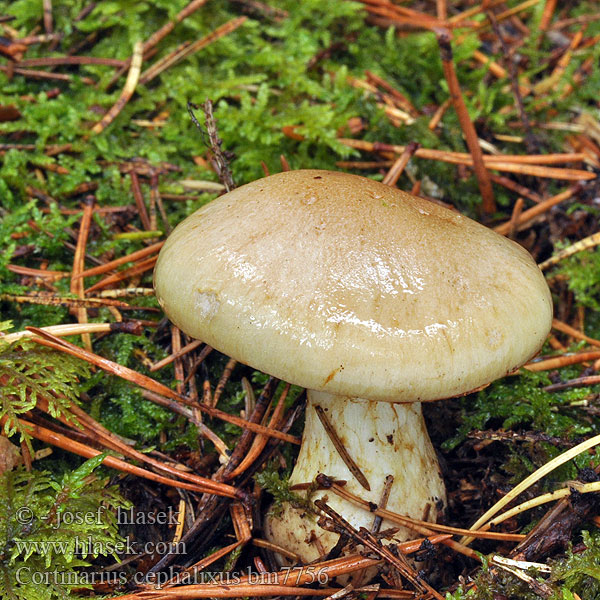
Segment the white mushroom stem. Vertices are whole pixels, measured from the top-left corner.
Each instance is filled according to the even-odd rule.
[[[309,390],[304,433],[300,451],[289,485],[312,482],[319,473],[347,481],[346,490],[366,500],[379,504],[387,475],[394,477],[387,505],[389,510],[415,518],[435,521],[440,506],[445,505],[445,489],[439,470],[439,465],[425,426],[420,403],[398,404],[337,396],[326,393]],[[285,505],[282,516],[268,516],[265,525],[267,537],[273,542],[298,555],[304,563],[313,561],[333,547],[339,535],[321,529],[314,518],[299,509]],[[353,526],[371,528],[375,516],[326,490],[315,493],[313,500],[327,496],[327,503]],[[371,489],[365,489],[353,475],[332,442],[317,414],[314,406],[321,406],[347,451],[365,476]],[[396,541],[403,541],[416,535],[402,528],[395,536]],[[384,520],[382,529],[397,526]]]

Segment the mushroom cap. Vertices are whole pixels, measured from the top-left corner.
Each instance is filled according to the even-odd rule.
[[[166,314],[181,330],[245,364],[302,387],[348,396],[395,402],[427,401],[461,395],[508,373],[538,352],[551,326],[552,300],[545,279],[530,255],[522,247],[462,215],[367,178],[339,172],[302,170],[281,173],[241,186],[199,209],[177,226],[162,248],[155,270],[155,293]]]

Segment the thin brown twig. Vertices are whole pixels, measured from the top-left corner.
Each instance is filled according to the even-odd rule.
[[[136,171],[132,169],[129,174],[131,179],[131,187],[135,202],[143,228],[147,231],[154,229],[152,228],[146,205],[145,204],[141,188],[138,175]]]
[[[76,294],[81,300],[85,299],[84,282],[83,278],[72,279],[84,270],[84,264],[85,252],[92,218],[94,210],[94,196],[89,196],[85,203],[83,213],[80,224],[80,228],[75,252],[74,256],[70,286],[71,293]],[[87,323],[87,312],[84,306],[76,309],[77,321],[82,324]],[[91,336],[87,333],[82,335],[82,340],[87,350],[92,351]]]
[[[436,33],[441,56],[443,69],[455,110],[465,137],[467,145],[472,155],[473,165],[477,178],[482,199],[482,209],[485,215],[490,215],[497,210],[490,178],[484,162],[476,131],[471,120],[461,91],[459,82],[455,72],[451,44],[451,35],[448,29],[438,29]]]
[[[581,185],[577,184],[529,209],[521,213],[517,223],[518,228],[527,224],[536,217],[546,212],[556,205],[569,199],[578,194],[581,190]],[[512,223],[508,222],[501,225],[494,227],[494,231],[502,235],[506,235],[510,230]]]
[[[174,29],[176,25],[192,14],[207,2],[207,0],[193,0],[177,14],[174,19],[168,22],[150,36],[147,41],[143,43],[143,54],[147,55],[152,48],[153,48]],[[113,76],[107,86],[107,89],[110,89],[129,67],[133,58],[130,57]]]
[[[107,456],[104,460],[104,465],[110,467],[160,483],[202,493],[208,493],[233,498],[245,497],[243,493],[235,487],[208,479],[201,485],[178,481],[162,476],[130,464],[113,456]],[[46,428],[23,419],[19,419],[20,424],[29,431],[31,435],[43,442],[51,444],[87,458],[98,456],[102,452]]]
[[[406,147],[404,151],[394,163],[391,168],[382,180],[382,183],[391,186],[395,186],[403,172],[410,159],[419,148],[419,144],[415,142],[411,142]]]
[[[232,19],[206,36],[197,41],[180,46],[172,53],[156,62],[140,75],[140,83],[145,85],[165,70],[186,58],[239,28],[248,18],[243,16]]]
[[[586,335],[582,332],[559,320],[555,318],[552,322],[553,329],[560,331],[576,339],[583,340],[589,344],[600,348],[600,340],[595,339],[590,337]]]
[[[91,293],[117,283],[126,279],[153,269],[154,266],[159,258],[156,256],[151,256],[116,274],[108,276],[85,290],[87,294]]]
[[[77,346],[50,334],[40,328],[28,327],[27,329],[37,334],[42,339],[34,338],[37,343],[73,355],[99,367],[112,374],[116,375],[160,396],[201,410],[209,415],[251,431],[298,445],[301,441],[298,437],[265,427],[256,423],[251,423],[241,418],[212,407],[194,402],[170,389],[157,381],[134,370],[87,351]]]
[[[426,582],[419,578],[402,554],[397,557],[390,549],[386,547],[372,534],[364,528],[357,530],[351,525],[340,515],[330,507],[323,500],[316,500],[315,505],[332,520],[336,529],[344,532],[361,545],[362,544],[378,556],[396,569],[415,587],[418,592],[428,594],[439,600],[443,600],[442,596]]]
[[[314,405],[315,411],[329,438],[340,456],[352,474],[364,489],[370,491],[371,487],[366,477],[358,465],[348,452],[327,415],[322,407],[318,405]]]
[[[526,364],[521,368],[534,372],[558,369],[566,366],[594,360],[600,359],[600,351],[591,351],[589,352],[583,352],[548,358]]]
[[[97,266],[84,271],[73,277],[74,280],[80,277],[90,277],[103,274],[116,268],[128,262],[133,262],[146,257],[151,254],[158,253],[164,244],[163,240],[140,250],[113,260],[102,265]]]
[[[194,350],[204,343],[200,340],[194,340],[177,351],[173,353],[161,360],[155,363],[150,367],[149,371],[154,372],[166,366],[175,360],[180,358],[190,352]],[[211,348],[208,345],[207,348]]]

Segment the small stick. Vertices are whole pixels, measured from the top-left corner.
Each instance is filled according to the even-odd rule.
[[[149,371],[154,372],[166,366],[175,360],[178,359],[202,345],[204,343],[200,340],[194,340],[180,349],[176,353],[175,351],[171,354],[165,358],[155,363],[150,367]]]
[[[393,475],[387,475],[384,482],[384,486],[378,506],[378,508],[382,509],[386,509],[394,479]],[[371,528],[371,532],[375,534],[379,532],[380,530],[383,519],[380,515],[376,515]]]
[[[589,352],[585,352],[555,357],[526,364],[522,368],[532,372],[536,372],[561,368],[568,365],[579,364],[588,361],[600,359],[600,351],[591,351]]]
[[[438,600],[444,600],[442,596],[426,582],[419,578],[410,566],[403,555],[397,556],[388,548],[382,545],[376,537],[367,530],[363,528],[358,531],[337,513],[321,500],[316,500],[315,505],[322,511],[342,530],[360,544],[364,544],[368,548],[399,571],[416,589],[422,593],[427,593]]]
[[[512,191],[531,200],[537,204],[543,201],[542,197],[528,188],[506,177],[494,174],[491,174],[490,177],[493,182],[503,186]]]
[[[318,417],[322,424],[329,438],[340,456],[352,474],[364,489],[370,491],[370,486],[368,480],[352,457],[344,446],[338,435],[322,407],[316,404],[314,407]]]
[[[449,98],[443,102],[438,108],[429,122],[428,127],[431,131],[434,131],[438,125],[447,109],[452,102],[452,98]]]
[[[556,205],[569,199],[575,195],[578,194],[581,189],[581,185],[575,185],[560,193],[525,211],[520,214],[517,225],[522,226],[526,224],[538,216],[546,212]],[[508,222],[501,225],[494,227],[494,231],[502,235],[506,235],[509,231],[512,223]]]
[[[54,66],[69,65],[101,65],[114,67],[122,65],[124,61],[116,59],[108,58],[85,56],[63,56],[59,57],[50,57],[27,59],[19,61],[19,65],[25,68],[28,67]]]
[[[489,215],[496,211],[496,206],[490,178],[484,162],[476,131],[470,119],[466,105],[464,101],[456,73],[454,68],[452,50],[450,42],[450,32],[446,29],[439,29],[436,33],[441,55],[444,74],[447,81],[453,103],[468,146],[472,156],[473,166],[477,177],[482,200],[482,207],[484,214]]]
[[[553,329],[560,331],[576,339],[583,340],[596,347],[600,347],[600,340],[595,339],[588,336],[584,334],[578,330],[561,321],[557,319],[553,319],[552,324]]]
[[[539,29],[544,32],[548,30],[557,4],[557,0],[546,0],[542,16],[540,20]]]
[[[89,277],[99,275],[115,269],[119,266],[128,262],[134,262],[151,254],[158,252],[165,243],[161,241],[135,252],[111,261],[99,266],[91,268],[78,274],[74,279],[81,277]]]
[[[207,0],[193,0],[178,13],[172,21],[169,21],[153,34],[150,37],[143,45],[143,54],[145,55],[173,30],[175,26],[193,13],[206,3]],[[107,85],[107,89],[111,88],[127,69],[131,65],[132,58],[129,58],[115,74]]]
[[[33,338],[36,343],[58,350],[77,357],[97,366],[110,373],[116,375],[141,387],[148,392],[153,392],[155,397],[173,400],[194,408],[198,408],[209,415],[251,431],[298,445],[301,440],[297,437],[254,423],[203,404],[198,404],[179,394],[159,382],[136,371],[95,354],[59,338],[39,328],[30,327],[27,329],[38,335],[41,339]]]
[[[7,73],[13,72],[24,76],[36,79],[43,79],[56,80],[70,82],[74,79],[72,75],[60,73],[55,73],[39,70],[27,69],[19,67],[15,67],[0,65],[0,71]],[[81,77],[81,81],[89,85],[93,86],[97,83],[92,79],[88,77]]]
[[[143,228],[147,231],[153,230],[143,196],[137,172],[133,168],[130,172],[131,184],[132,191],[136,205]]]
[[[395,162],[382,181],[382,183],[394,187],[409,161],[419,147],[419,144],[415,142],[411,142],[406,147],[404,151]]]
[[[145,260],[141,261],[135,265],[117,274],[108,276],[90,287],[86,289],[86,293],[90,293],[116,283],[133,276],[151,270],[154,266],[158,258],[156,255]]]
[[[79,233],[73,261],[72,275],[70,285],[70,291],[81,299],[85,299],[84,282],[82,278],[73,280],[73,276],[83,271],[84,267],[85,253],[91,222],[94,210],[94,197],[90,196],[85,203],[83,213],[81,220]],[[77,319],[81,324],[87,323],[87,312],[85,307],[76,309]],[[85,332],[82,336],[82,340],[87,350],[92,351],[91,336]]]
[[[569,380],[570,381],[550,385],[543,388],[544,391],[552,392],[556,391],[560,391],[566,389],[574,387],[586,387],[595,385],[600,384],[600,376],[597,375],[593,376],[586,376]]]
[[[232,358],[230,358],[224,368],[221,377],[218,382],[213,395],[211,406],[214,407],[216,406],[233,371],[236,365],[238,364],[236,360]]]
[[[516,232],[517,225],[521,214],[523,209],[524,203],[523,198],[519,197],[514,205],[509,224],[510,226],[507,235],[510,239],[513,239]]]
[[[142,43],[138,41],[134,46],[133,52],[133,56],[130,68],[125,85],[119,98],[114,105],[97,124],[92,127],[91,132],[94,134],[100,134],[118,115],[132,96],[137,85],[140,75],[142,63]]]
[[[178,47],[175,52],[160,60],[149,68],[140,76],[140,84],[147,84],[163,71],[228,34],[240,27],[247,19],[247,17],[239,17],[229,21],[206,36],[192,43],[186,44],[185,47]]]

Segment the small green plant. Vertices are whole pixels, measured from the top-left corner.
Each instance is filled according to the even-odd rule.
[[[31,448],[31,435],[17,418],[35,408],[40,402],[44,404],[44,409],[53,417],[63,417],[73,421],[69,408],[73,402],[77,402],[77,393],[79,378],[89,376],[89,369],[87,363],[73,357],[44,348],[28,340],[20,340],[9,344],[0,340],[0,383],[2,388],[0,394],[0,419],[5,419],[2,432],[8,437],[18,433],[21,440],[26,442]],[[0,325],[0,330],[8,328],[6,323]]]
[[[114,487],[107,487],[107,480],[98,478],[93,472],[104,459],[104,454],[87,461],[71,473],[66,473],[61,480],[55,480],[48,472],[38,471],[28,472],[21,468],[7,472],[0,477],[0,597],[9,600],[49,600],[79,597],[72,593],[73,588],[89,588],[97,575],[84,570],[91,565],[90,559],[109,555],[116,559],[125,550],[125,542],[119,535],[114,511],[127,505]]]

